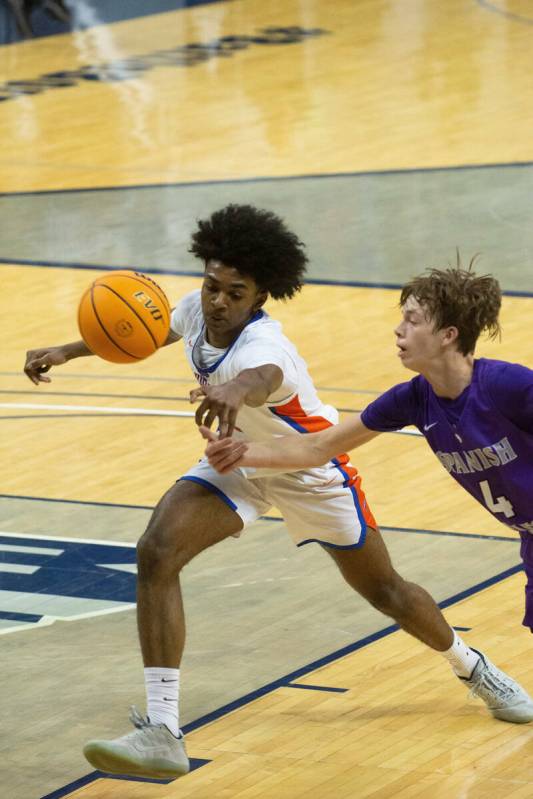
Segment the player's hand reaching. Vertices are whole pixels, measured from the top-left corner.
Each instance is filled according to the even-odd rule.
[[[191,403],[202,400],[195,414],[196,425],[210,428],[218,417],[219,436],[222,438],[231,436],[234,430],[238,411],[244,405],[246,394],[246,388],[238,385],[235,380],[218,386],[206,386],[195,389],[190,392],[190,399]]]
[[[243,441],[238,441],[228,437],[220,438],[208,428],[202,425],[199,428],[201,434],[208,443],[205,450],[205,454],[208,459],[210,464],[218,472],[222,474],[226,474],[240,465],[244,455],[248,449],[248,444]]]
[[[60,346],[29,350],[26,355],[26,360],[24,368],[24,372],[33,383],[37,385],[41,382],[50,383],[52,379],[45,374],[53,366],[64,364],[69,359],[64,347]]]
[[[32,350],[27,351],[24,372],[33,383],[37,385],[41,382],[50,383],[52,379],[45,374],[53,366],[61,365],[75,358],[94,355],[82,339],[80,340],[63,345]]]

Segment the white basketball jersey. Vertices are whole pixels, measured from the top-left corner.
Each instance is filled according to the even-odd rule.
[[[228,382],[244,370],[268,364],[277,365],[283,372],[283,383],[262,407],[242,406],[237,417],[238,430],[246,439],[265,440],[281,435],[315,432],[338,422],[338,414],[336,409],[321,402],[310,377],[305,363],[294,346],[284,335],[280,323],[274,320],[263,310],[258,311],[228,349],[218,349],[208,344],[205,339],[205,324],[201,307],[200,291],[196,290],[183,298],[172,312],[171,329],[184,340],[186,356],[199,385],[219,385]],[[250,470],[256,477],[260,470]]]

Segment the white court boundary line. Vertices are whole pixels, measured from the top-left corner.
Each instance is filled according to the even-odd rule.
[[[78,411],[107,413],[114,414],[129,414],[134,413],[142,415],[153,415],[183,417],[194,417],[194,412],[186,411],[178,411],[158,409],[133,408],[95,406],[68,405],[33,403],[0,403],[0,408],[22,409],[33,410],[61,410],[74,412]]]
[[[104,414],[108,414],[125,415],[132,414],[152,416],[166,416],[186,418],[193,418],[196,413],[187,411],[178,411],[159,409],[131,408],[98,406],[67,405],[32,403],[0,403],[0,408],[10,409],[45,410],[60,410],[74,412],[80,411],[85,412],[98,412]],[[394,434],[418,437],[423,437],[423,434],[417,430],[399,430],[397,431],[390,431]]]

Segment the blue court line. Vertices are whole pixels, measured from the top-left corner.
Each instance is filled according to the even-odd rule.
[[[518,538],[510,538],[506,536],[500,536],[461,532],[428,530],[420,528],[408,528],[380,526],[380,530],[384,532],[392,532],[422,534],[437,536],[444,536],[508,542],[515,545],[520,542]],[[94,501],[87,501],[68,499],[62,499],[24,495],[16,495],[0,493],[0,498],[25,500],[30,501],[36,501],[104,507],[147,510],[153,510],[154,506],[128,504]],[[285,520],[281,517],[262,515],[259,520],[265,521],[280,522]],[[25,533],[21,535],[29,535]]]
[[[16,196],[36,196],[81,193],[133,191],[156,189],[232,185],[256,183],[271,183],[338,178],[368,177],[426,173],[438,173],[442,172],[493,169],[503,169],[521,167],[533,167],[533,161],[515,161],[509,162],[447,165],[431,167],[417,167],[380,170],[368,170],[345,172],[295,174],[283,176],[259,176],[244,178],[167,182],[163,183],[139,184],[119,186],[90,187],[11,192],[0,192],[0,198]]]
[[[41,261],[25,259],[7,258],[1,257],[0,264],[44,268],[75,269],[104,272],[137,269],[137,267],[126,265],[120,265],[92,264],[72,262],[67,263],[56,261]],[[376,288],[400,290],[403,284],[360,281],[338,281],[327,279],[306,279],[305,283],[311,285],[325,285],[351,287]],[[196,277],[200,279],[204,276],[202,272],[190,270],[177,270],[154,267],[147,269],[143,267],[142,271],[147,274],[168,275],[183,277]],[[522,296],[522,292],[518,292],[518,296]],[[523,296],[531,296],[526,292]]]
[[[293,681],[365,647],[399,630],[399,625],[390,625],[351,644],[341,648],[306,665],[239,698],[183,726],[182,731],[186,734],[218,719],[282,687],[289,687]],[[522,564],[518,564],[447,599],[439,603],[439,607],[443,608],[448,607],[493,585],[523,570]],[[43,799],[60,799],[68,793],[91,782],[100,776],[99,772],[94,772],[42,798]]]
[[[124,265],[88,264],[71,262],[67,263],[55,261],[40,261],[24,259],[7,258],[1,257],[0,263],[5,265],[24,266],[43,268],[56,268],[69,269],[94,270],[104,272],[126,270],[137,270],[138,266]],[[390,290],[399,290],[403,287],[403,283],[374,282],[370,281],[356,281],[309,278],[305,280],[305,285],[323,285],[345,287],[376,288]],[[150,267],[149,269],[143,268],[143,273],[152,274],[202,278],[202,273],[190,270],[181,270],[165,269],[157,267]],[[523,297],[533,297],[533,291],[502,290],[502,296]]]
[[[42,615],[30,614],[18,612],[0,611],[0,619],[4,620],[21,621],[27,623],[35,623],[39,621],[42,617]]]
[[[174,779],[150,779],[139,777],[131,777],[106,774],[99,771],[94,771],[87,775],[66,785],[59,789],[52,792],[40,799],[60,799],[78,789],[85,786],[98,779],[107,779],[165,785],[175,781]],[[191,772],[211,762],[210,760],[195,758],[190,758]]]
[[[307,684],[295,683],[291,683],[286,685],[286,687],[291,688],[319,691],[341,693],[347,692],[350,689],[344,688],[333,687],[325,686],[320,686]]]
[[[164,13],[180,11],[197,6],[223,2],[228,0],[177,0],[177,2],[156,2],[152,1],[149,5],[145,3],[143,9],[137,4],[119,2],[102,4],[96,4],[97,8],[93,8],[94,15],[90,22],[86,18],[81,25],[78,16],[75,1],[70,3],[72,14],[71,22],[63,24],[56,22],[43,22],[41,10],[34,40],[56,36],[66,36],[91,29],[98,25],[108,27],[120,21],[143,19],[145,17]],[[9,41],[0,41],[0,48],[11,47],[21,43],[23,37],[19,33]]]
[[[191,405],[189,396],[136,394],[127,394],[108,392],[86,392],[58,391],[50,390],[46,388],[44,393],[39,396],[97,397],[102,398],[111,398],[132,399],[183,402]],[[0,395],[24,395],[37,396],[35,388],[33,389],[0,389]],[[338,412],[353,413],[358,413],[362,409],[338,407]],[[191,378],[191,384],[195,381]]]
[[[125,265],[89,264],[85,263],[37,260],[0,257],[0,264],[22,266],[32,266],[43,268],[55,268],[89,270],[108,271],[130,270],[139,271],[140,267]],[[173,275],[178,276],[203,278],[203,273],[195,270],[179,270],[175,271],[154,267],[147,268],[143,267],[142,272],[149,274]]]
[[[456,594],[449,598],[437,603],[440,608],[444,609],[454,604],[499,582],[507,578],[524,570],[524,566],[522,562],[510,568],[491,578],[488,578],[469,589],[466,589]]]
[[[115,398],[166,401],[184,402],[191,404],[188,396],[166,395],[132,394],[127,394],[108,392],[89,392],[57,391],[45,389],[46,394],[40,396],[58,396],[81,397]],[[0,395],[26,395],[37,396],[34,389],[0,389]],[[338,412],[357,413],[362,409],[352,408],[337,407]],[[191,384],[195,381],[191,378]]]
[[[153,506],[149,506],[128,504],[93,501],[85,501],[69,499],[59,499],[43,497],[20,495],[4,494],[0,494],[0,498],[15,499],[19,499],[31,501],[40,501],[54,503],[76,504],[80,505],[97,506],[132,509],[153,510]]]
[[[205,715],[183,727],[183,732],[187,733],[214,721],[239,708],[282,687],[286,687],[290,683],[299,678],[330,664],[399,630],[399,626],[394,624],[375,632],[356,642],[341,648],[306,665],[294,671],[289,674],[263,686]],[[523,564],[519,564],[506,570],[438,603],[440,608],[446,608],[495,584],[523,570]]]
[[[194,378],[182,378],[145,375],[127,375],[119,374],[113,375],[107,374],[79,373],[69,373],[65,374],[60,372],[53,375],[55,380],[89,379],[127,381],[162,382],[188,384],[194,383]],[[379,395],[379,391],[355,388],[337,387],[315,385],[318,391],[333,391],[341,393]],[[23,374],[22,370],[0,370],[0,376],[8,376],[21,377]]]
[[[499,536],[471,533],[448,531],[440,531],[412,528],[386,527],[380,526],[380,530],[386,532],[393,532],[408,533],[454,537],[469,538],[498,541],[505,541],[510,542],[516,545],[520,543],[520,539],[517,537],[516,539],[505,536]]]
[[[528,17],[507,11],[496,6],[487,0],[476,0],[477,4],[483,9],[511,20],[514,21],[529,25],[533,25],[533,18]]]
[[[469,631],[473,628],[469,627],[457,626],[453,626],[452,630],[453,629],[457,631]]]

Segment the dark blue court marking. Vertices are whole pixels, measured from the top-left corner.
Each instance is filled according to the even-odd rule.
[[[95,25],[107,24],[120,21],[145,17],[169,11],[174,11],[202,5],[210,5],[216,3],[227,2],[227,0],[152,0],[148,3],[144,0],[127,0],[127,2],[109,2],[109,0],[91,0],[91,5],[95,12],[96,20]],[[76,4],[71,2],[75,10]],[[84,29],[92,26],[84,25]]]
[[[44,92],[75,87],[86,82],[113,83],[137,79],[154,68],[166,67],[181,68],[191,68],[216,58],[231,58],[252,46],[271,47],[287,46],[301,43],[309,38],[330,34],[327,30],[319,28],[306,29],[295,25],[286,27],[272,26],[261,28],[250,35],[245,33],[222,36],[212,40],[201,42],[194,41],[165,50],[157,50],[95,64],[91,63],[82,65],[76,68],[45,73],[29,79],[8,80],[0,85],[0,102],[8,102],[24,96],[34,96]]]
[[[46,590],[50,587],[43,584],[42,578],[36,580],[34,575],[6,575],[30,583],[29,587],[35,589],[41,594],[52,593],[60,587],[67,596],[95,596],[95,576],[98,582],[96,593],[101,597],[103,587],[100,580],[101,563],[117,564],[117,554],[121,562],[130,563],[135,562],[135,549],[130,546],[89,544],[26,536],[17,537],[3,536],[4,543],[65,550],[61,555],[54,554],[55,562],[47,571],[53,582],[54,591]],[[316,660],[217,709],[184,726],[183,731],[187,733],[219,718],[281,687],[288,687],[335,692],[344,692],[348,690],[323,686],[299,685],[295,680],[387,636],[401,628],[394,624]],[[129,602],[135,599],[135,576],[107,568],[109,581],[114,580],[116,585],[107,584],[106,589],[112,588],[112,599]],[[506,570],[440,602],[439,607],[446,608],[523,570],[522,563]],[[48,566],[46,554],[2,552],[3,562],[42,564],[41,572]],[[94,772],[48,795],[41,799],[57,799],[105,775]],[[73,565],[75,574],[73,584],[65,580],[65,572],[56,568],[63,559],[63,566]],[[88,566],[91,576],[89,583],[79,573],[83,565]],[[112,505],[112,503],[93,503],[65,500],[70,503],[89,505]],[[197,768],[209,761],[196,760]],[[14,590],[26,590],[21,584]],[[11,499],[14,495],[0,495]],[[140,780],[152,782],[162,782],[154,780]],[[62,574],[54,574],[54,565],[57,572]],[[435,530],[428,533],[437,534]],[[58,502],[62,500],[46,500]]]
[[[343,178],[383,176],[413,174],[425,174],[455,171],[475,171],[512,168],[517,167],[533,167],[533,161],[515,161],[508,162],[473,164],[459,164],[446,166],[401,168],[382,170],[366,170],[347,172],[313,173],[279,176],[262,176],[243,178],[189,181],[112,186],[57,189],[5,192],[0,192],[0,198],[68,194],[82,194],[98,192],[115,192],[140,191],[148,189],[181,188],[186,188],[198,186],[218,186],[257,183],[276,183],[294,181],[319,180],[334,178]],[[122,269],[127,267],[115,267]]]
[[[203,5],[211,5],[217,3],[226,2],[229,0],[151,0],[147,4],[146,0],[126,0],[126,2],[114,0],[91,0],[91,9],[94,15],[94,22],[88,24],[84,17],[83,25],[78,18],[75,0],[70,0],[73,13],[73,29],[89,29],[97,25],[104,25],[116,22],[144,17],[171,11],[177,11],[192,7]]]
[[[502,541],[516,545],[519,541],[518,536],[516,539],[505,536],[500,536],[461,532],[428,530],[420,528],[405,528],[380,526],[380,530],[384,532],[391,532],[421,534],[439,536],[444,536],[496,541]],[[68,499],[61,499],[24,495],[16,495],[0,493],[0,498],[57,503],[74,504],[81,505],[146,510],[153,510],[154,506],[115,503],[107,502],[74,500]],[[260,517],[262,521],[282,522],[285,520],[281,517],[277,517],[266,515]]]
[[[354,643],[341,648],[298,669],[287,675],[269,683],[185,725],[182,729],[185,734],[221,718],[226,715],[282,687],[289,687],[293,681],[365,647],[399,630],[399,626],[394,623]],[[467,597],[473,595],[490,586],[502,581],[524,569],[521,563],[438,603],[441,608],[449,607]],[[98,771],[80,779],[57,791],[41,799],[59,799],[75,789],[91,782],[99,776]]]
[[[176,781],[172,779],[168,780],[149,779],[138,777],[130,777],[115,775],[110,775],[99,771],[95,771],[75,781],[74,781],[63,787],[41,798],[42,799],[60,799],[76,790],[89,784],[98,779],[108,779],[124,781],[140,782],[165,785]],[[190,773],[211,762],[210,760],[195,758],[190,758]]]
[[[162,377],[164,376],[142,375],[108,374],[84,373],[56,373],[54,375],[54,380],[76,380],[80,379],[103,380],[154,382],[173,383],[177,383],[190,385],[192,378]],[[358,388],[352,388],[324,386],[316,385],[318,391],[325,391],[354,394],[366,394],[374,396],[378,396],[380,392],[373,390]],[[0,370],[0,376],[11,376],[18,377],[22,376],[22,370],[10,371],[12,370]]]
[[[168,414],[163,414],[156,410],[153,411],[143,410],[143,412],[133,410],[130,412],[117,409],[116,412],[105,411],[99,412],[89,412],[83,411],[79,413],[70,412],[60,413],[52,413],[12,414],[0,415],[0,420],[10,421],[15,420],[20,420],[39,421],[43,419],[72,419],[95,418],[104,419],[106,418],[115,420],[121,417],[148,417],[152,418],[156,417],[168,420],[188,421],[195,415],[191,412],[190,416],[175,416]],[[389,435],[404,435],[422,439],[424,436],[418,432],[402,430],[389,431]],[[337,410],[346,413],[359,413],[360,409],[337,408]]]
[[[183,727],[184,734],[190,732],[216,720],[241,707],[282,687],[286,687],[290,683],[322,667],[342,658],[399,630],[399,626],[394,624],[380,630],[354,643],[341,648],[300,668],[285,676],[265,685],[226,705],[199,718]],[[514,566],[439,603],[439,608],[446,608],[495,584],[523,570],[522,563]]]
[[[473,628],[470,627],[454,626],[453,625],[453,629],[457,631],[469,631]]]
[[[513,21],[528,25],[533,25],[533,18],[510,12],[495,5],[487,0],[476,0],[477,4],[482,8],[490,12],[504,17]]]
[[[472,587],[459,592],[451,597],[438,603],[438,606],[442,609],[447,608],[454,604],[499,582],[507,578],[524,570],[523,563],[520,563],[515,566],[510,568],[491,578],[488,578]]]
[[[25,259],[7,258],[0,258],[0,264],[20,266],[28,266],[42,268],[56,268],[90,270],[103,272],[125,270],[137,270],[136,266],[123,265],[117,266],[60,262],[56,261],[38,261]],[[324,285],[348,287],[375,288],[394,290],[400,290],[404,283],[397,283],[362,281],[351,281],[309,278],[304,283],[308,285]],[[155,274],[202,278],[202,273],[190,270],[181,270],[163,269],[155,267],[144,270],[147,274]],[[512,290],[502,290],[502,295],[514,297],[533,297],[533,292]]]
[[[308,684],[294,683],[290,683],[285,687],[291,688],[295,688],[299,689],[319,691],[339,693],[343,693],[348,691],[350,689],[344,688],[312,685]]]
[[[472,538],[486,540],[503,541],[510,542],[516,545],[520,543],[520,539],[517,537],[516,539],[505,536],[499,536],[470,533],[446,531],[439,531],[422,529],[390,527],[384,527],[380,526],[380,531],[418,534],[443,536],[465,538]]]
[[[36,596],[36,616],[39,612],[39,599],[51,595],[99,601],[98,608],[104,600],[130,604],[136,602],[136,574],[121,570],[121,566],[136,564],[136,548],[131,545],[86,543],[82,541],[68,541],[24,535],[20,537],[0,535],[0,546],[18,546],[21,551],[0,548],[0,563],[4,568],[0,575],[2,590]],[[22,565],[36,568],[32,574],[8,570],[10,565],[14,567]],[[7,612],[17,612],[17,608],[2,608]],[[31,548],[40,548],[41,552],[32,552]]]
[[[0,498],[15,499],[20,499],[32,501],[40,501],[52,503],[62,503],[78,505],[84,505],[100,507],[107,507],[146,510],[153,510],[153,506],[138,505],[95,501],[86,501],[67,499],[58,499],[42,497],[6,494],[0,494]]]
[[[29,20],[34,38],[40,38],[69,33],[73,31],[90,29],[97,25],[107,25],[120,21],[138,18],[171,11],[179,11],[188,7],[224,2],[228,0],[152,0],[148,3],[144,0],[113,1],[109,0],[90,0],[89,14],[85,3],[79,3],[75,0],[66,0],[65,5],[69,7],[71,17],[69,21],[57,19],[36,3],[29,11]],[[7,2],[0,3],[0,45],[12,44],[24,38],[17,28],[16,21]]]
[[[101,778],[124,781],[160,784],[169,784],[176,781],[174,779],[154,779],[138,777],[132,777],[121,775],[113,775],[98,771],[94,772],[94,779]],[[189,773],[213,761],[210,760],[198,758],[190,758],[190,764],[191,768]]]
[[[83,270],[105,272],[133,269],[138,268],[127,265],[120,265],[92,264],[71,262],[49,261],[40,261],[28,259],[6,258],[0,257],[0,264],[44,268],[78,269]],[[400,290],[403,284],[360,281],[340,281],[325,279],[318,279],[308,278],[306,284],[372,288],[378,288]],[[202,271],[186,270],[175,270],[152,267],[142,270],[148,274],[169,275],[184,277],[195,277],[202,279],[203,275]],[[522,296],[531,296],[526,292],[503,292],[511,295]]]
[[[0,611],[0,619],[7,620],[18,621],[30,623],[35,623],[41,619],[42,615],[31,614],[16,612]]]
[[[99,601],[94,607],[95,612],[103,610],[101,602],[134,604],[136,600],[136,573],[121,569],[136,563],[136,549],[134,545],[115,543],[103,544],[26,535],[16,536],[0,534],[0,582],[2,590],[21,593],[35,598],[28,601],[27,612],[19,613],[16,602],[11,608],[8,600],[0,612],[0,618],[31,624],[36,624],[45,614],[65,619],[75,614],[68,603],[58,612],[56,608],[50,613],[41,609],[48,595]],[[15,570],[23,565],[35,570],[31,574]],[[88,602],[85,612],[91,612],[91,606]],[[113,604],[109,608],[119,609]],[[14,571],[8,571],[11,565]]]

